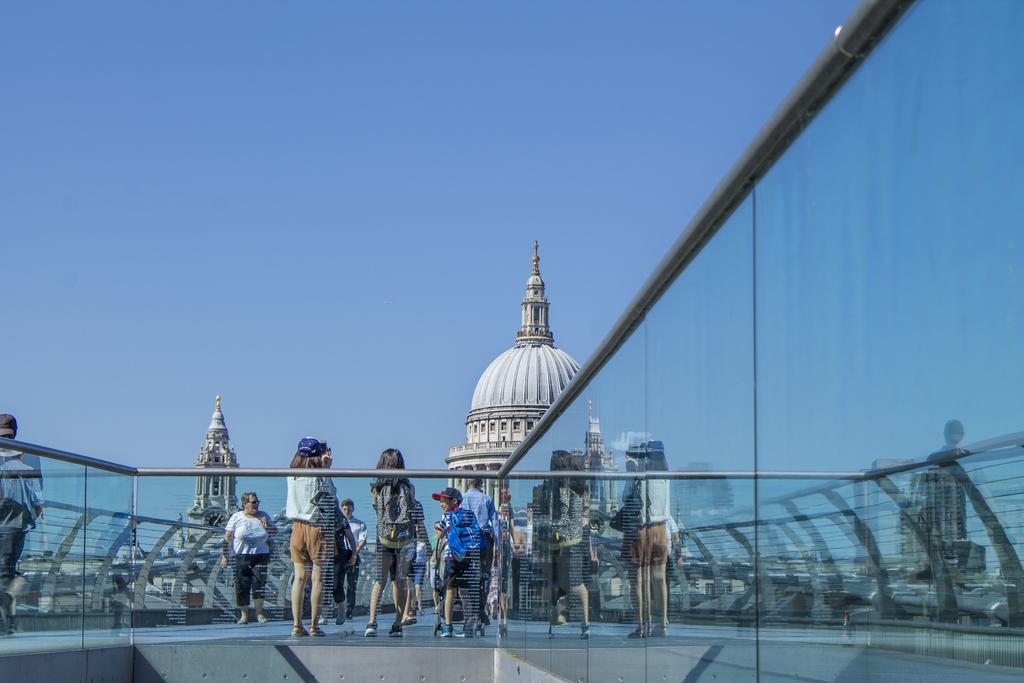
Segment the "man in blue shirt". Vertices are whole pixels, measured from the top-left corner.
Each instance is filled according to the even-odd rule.
[[[492,499],[481,491],[482,479],[472,479],[467,482],[468,488],[463,496],[462,507],[471,510],[477,518],[481,533],[480,568],[480,615],[479,625],[480,635],[483,635],[483,626],[490,623],[489,619],[486,614],[486,602],[490,586],[495,554],[494,550],[498,536],[499,528],[498,515]]]
[[[17,423],[13,415],[1,414],[0,419],[0,623],[1,635],[8,635],[13,632],[14,604],[18,575],[16,569],[24,548],[25,539],[28,528],[34,528],[36,519],[43,516],[43,504],[38,470],[23,461],[21,452],[4,449],[1,442],[5,439],[14,439],[17,431]]]

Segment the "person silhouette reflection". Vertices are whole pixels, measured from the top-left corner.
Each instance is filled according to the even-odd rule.
[[[581,639],[589,639],[589,595],[588,586],[592,565],[596,559],[590,536],[589,509],[589,487],[583,478],[552,477],[534,490],[534,501],[537,512],[537,540],[542,549],[542,567],[545,584],[545,595],[550,609],[549,624],[554,626],[566,623],[566,616],[561,599],[571,595],[579,600],[582,612]],[[551,457],[550,468],[551,472],[584,472],[582,459],[564,450],[554,450]]]
[[[668,523],[670,516],[670,492],[668,480],[648,474],[669,471],[664,446],[661,441],[650,440],[630,447],[627,452],[627,468],[645,474],[627,486],[623,502],[624,516],[632,521],[623,525],[624,548],[632,569],[630,577],[633,581],[635,606],[637,610],[637,626],[629,638],[665,637],[668,624],[668,588],[666,572],[670,546]]]

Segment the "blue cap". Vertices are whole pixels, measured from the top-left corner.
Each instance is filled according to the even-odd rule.
[[[322,445],[319,440],[311,437],[307,437],[300,440],[297,449],[298,453],[305,457],[311,457],[323,454]]]

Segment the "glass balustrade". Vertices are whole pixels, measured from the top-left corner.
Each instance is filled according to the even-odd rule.
[[[6,577],[0,599],[0,655],[66,650],[130,644],[130,608],[127,598],[131,576],[130,529],[133,477],[9,448],[0,451],[0,479],[5,547],[12,575]]]
[[[390,647],[497,647],[569,680],[660,680],[679,671],[739,681],[800,673],[819,680],[840,680],[851,672],[883,678],[895,667],[968,672],[981,665],[993,681],[1024,664],[1021,554],[1024,550],[1024,434],[1009,434],[881,468],[845,473],[650,471],[647,464],[660,447],[651,440],[628,451],[627,471],[590,472],[582,468],[581,451],[563,451],[553,471],[517,471],[485,485],[495,491],[501,536],[495,548],[493,584],[453,595],[453,624],[477,622],[481,603],[487,623],[477,638],[442,638],[436,627],[443,619],[444,572],[436,563],[439,505],[430,495],[449,484],[447,478],[408,472],[423,512],[422,567],[410,553],[409,579],[399,597],[409,622],[400,641],[386,636],[396,618],[394,582],[387,578],[377,594],[377,641],[365,637],[381,555],[371,494],[372,475],[330,477],[335,493],[326,510],[349,498],[367,530],[349,616],[347,597],[335,590],[341,573],[332,562],[324,562],[318,606],[327,645],[379,644]],[[273,526],[259,621],[253,601],[241,625],[239,554],[224,551],[229,512],[197,505],[197,491],[211,484],[201,476],[133,476],[31,455],[23,477],[39,488],[44,514],[26,532],[13,605],[15,633],[0,640],[5,655],[131,644],[292,644],[292,603],[296,569],[288,551],[293,525],[286,516],[287,476],[232,476],[218,479],[240,504],[254,493]],[[303,593],[302,623],[310,627],[311,595]]]

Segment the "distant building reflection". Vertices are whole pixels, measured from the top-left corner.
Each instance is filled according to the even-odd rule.
[[[928,549],[922,546],[910,524],[916,524],[944,560],[962,575],[983,575],[986,565],[984,546],[968,541],[966,495],[958,481],[940,465],[934,465],[923,471],[914,473],[911,477],[904,504],[908,515],[901,522],[901,554],[905,565],[913,568],[912,573],[916,578],[926,578],[931,575]],[[945,457],[960,451],[965,429],[959,420],[951,419],[945,423],[943,447],[930,455],[929,460]]]

